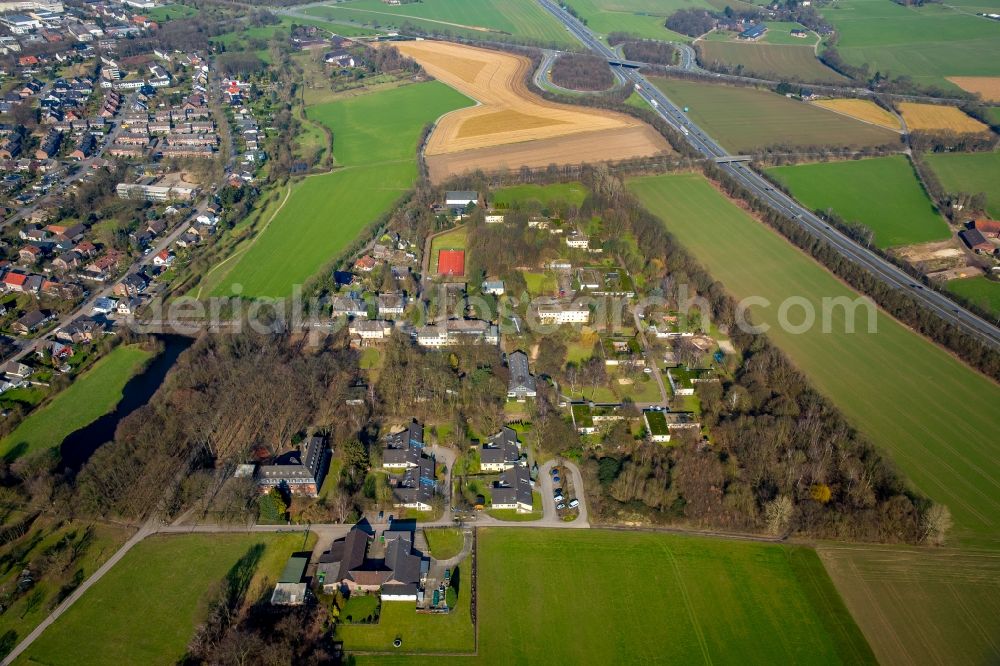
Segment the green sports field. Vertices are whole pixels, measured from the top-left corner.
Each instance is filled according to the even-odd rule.
[[[995,317],[1000,318],[1000,282],[981,276],[969,278],[952,280],[947,283],[946,288],[951,291],[971,301],[985,310],[992,311]]]
[[[864,308],[857,309],[856,333],[847,333],[844,307],[833,308],[827,333],[822,332],[822,299],[859,296],[772,230],[752,218],[718,192],[700,175],[674,175],[634,179],[629,185],[648,208],[664,221],[666,228],[738,299],[754,296],[768,298],[770,306],[754,305],[749,309],[754,322],[771,325],[768,336],[848,418],[851,423],[884,450],[919,490],[949,507],[955,520],[954,536],[966,544],[1000,546],[1000,440],[996,436],[1000,423],[1000,386],[968,368],[948,353],[880,312],[876,315],[877,332],[869,333]],[[797,334],[778,326],[780,303],[792,297],[805,298],[816,311],[817,323],[810,330]],[[787,318],[793,325],[802,322],[802,307],[794,307]]]
[[[479,529],[478,598],[479,641],[477,657],[456,657],[447,663],[500,664],[771,663],[874,664],[873,654],[835,591],[815,552],[809,548],[636,532],[509,528]],[[443,657],[359,658],[359,663],[441,664]]]
[[[244,574],[254,577],[249,589],[257,593],[269,592],[283,569],[289,555],[304,546],[303,534],[215,534],[152,536],[139,543],[115,566],[89,590],[32,645],[19,663],[34,664],[73,664],[77,666],[113,664],[174,664],[181,659],[197,625],[204,619],[210,602],[221,590],[223,584]]]
[[[946,5],[928,3],[921,7],[907,6],[881,0],[839,0],[823,7],[820,11],[835,27],[839,35],[838,50],[849,63],[858,66],[868,65],[871,75],[878,71],[895,76],[908,75],[921,84],[956,88],[944,79],[949,76],[1000,76],[1000,22],[988,20]]]
[[[795,197],[810,209],[824,211],[831,209],[849,223],[859,223],[873,230],[876,245],[881,248],[948,239],[952,233],[921,185],[911,164],[904,155],[877,158],[838,162],[817,163],[771,168],[767,172],[789,189]],[[871,183],[878,183],[879,187],[872,187]]]
[[[752,43],[729,41],[710,41],[706,40],[698,43],[702,53],[702,57],[707,66],[713,62],[731,66],[742,66],[741,74],[760,78],[801,80],[818,83],[845,83],[847,79],[832,69],[822,64],[816,57],[812,46],[804,45],[800,40],[795,44]]]
[[[278,297],[290,295],[293,285],[304,283],[353,241],[360,231],[383,215],[412,185],[417,175],[416,158],[417,143],[423,127],[448,111],[467,105],[468,99],[441,83],[434,81],[384,90],[308,108],[309,117],[330,127],[334,136],[333,153],[340,168],[329,174],[310,176],[295,185],[289,198],[266,227],[232,264],[224,278],[219,281],[211,294],[222,296],[234,294],[233,285],[242,285],[242,295]]]
[[[0,443],[0,454],[8,458],[15,458],[30,453],[59,446],[66,437],[75,431],[88,425],[115,408],[122,397],[122,391],[130,379],[141,371],[153,355],[138,346],[130,345],[117,347],[80,376],[68,387],[43,406],[27,416],[17,428]]]
[[[691,119],[722,145],[731,151],[742,152],[773,145],[805,146],[822,145],[855,147],[899,143],[899,135],[892,131],[866,124],[806,103],[789,99],[771,92],[754,89],[662,78],[650,78],[652,82],[680,107],[688,106]]]
[[[925,156],[927,162],[938,177],[946,191],[952,193],[964,192],[972,194],[983,193],[987,194],[987,212],[995,219],[1000,219],[1000,152],[982,152],[980,153],[932,153]]]
[[[448,31],[455,35],[473,39],[504,40],[512,39],[535,44],[552,44],[564,46],[575,46],[576,42],[554,17],[532,0],[424,0],[420,2],[391,6],[379,0],[347,0],[347,1],[312,7],[304,10],[308,14],[335,20],[344,20],[371,27],[388,28],[400,28],[408,23],[426,31],[440,32]]]
[[[431,275],[436,275],[438,268],[438,255],[441,250],[464,250],[467,245],[467,238],[468,230],[466,226],[459,226],[447,232],[439,234],[432,239],[430,251],[431,254],[429,268]]]
[[[580,182],[571,182],[546,185],[521,185],[502,188],[492,192],[492,204],[497,205],[511,206],[517,203],[523,203],[535,201],[544,206],[554,204],[565,203],[580,206],[588,194],[586,189]]]
[[[1000,588],[1000,559],[991,551],[964,551],[869,545],[825,544],[818,548],[819,555],[851,614],[862,630],[882,666],[904,666],[912,664],[1000,664]]]

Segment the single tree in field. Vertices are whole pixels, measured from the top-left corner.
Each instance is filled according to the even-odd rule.
[[[950,511],[945,505],[939,504],[934,504],[928,509],[923,518],[923,526],[926,541],[934,545],[943,545],[946,539],[948,533],[953,523]]]
[[[765,509],[765,515],[767,522],[767,527],[769,532],[774,535],[778,535],[782,533],[787,529],[791,519],[794,508],[792,501],[789,497],[782,495],[767,503]]]

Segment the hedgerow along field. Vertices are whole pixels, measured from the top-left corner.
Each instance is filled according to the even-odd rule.
[[[295,185],[287,201],[258,235],[246,248],[211,293],[216,296],[232,295],[237,284],[243,297],[278,297],[290,295],[293,285],[304,283],[348,246],[364,228],[376,220],[410,189],[417,175],[416,157],[417,145],[423,127],[447,112],[467,105],[470,100],[443,84],[433,81],[378,91],[308,108],[308,117],[329,126],[334,135],[334,155],[339,168],[328,174],[309,176]]]
[[[767,335],[832,403],[842,410],[850,422],[891,458],[919,490],[950,509],[955,523],[953,538],[969,545],[1000,547],[1000,438],[994,437],[1000,424],[1000,386],[961,363],[948,353],[878,310],[876,317],[877,332],[869,333],[866,313],[859,307],[854,333],[848,333],[844,308],[834,308],[828,319],[830,333],[822,332],[822,299],[860,296],[817,263],[720,194],[704,177],[694,175],[671,175],[631,180],[628,186],[675,237],[738,299],[754,296],[767,298],[771,305],[750,307],[752,321],[771,326]],[[778,305],[792,297],[804,298],[814,306],[817,322],[810,330],[797,334],[779,327]],[[795,307],[787,318],[794,324],[802,323],[801,308]]]
[[[978,153],[930,153],[925,156],[925,160],[937,176],[945,190],[950,193],[966,192],[970,194],[985,193],[987,197],[987,211],[993,219],[1000,219],[1000,152],[980,152]]]
[[[950,76],[1000,76],[1000,22],[977,17],[972,12],[942,4],[927,3],[922,6],[906,6],[881,0],[839,0],[820,9],[821,14],[834,25],[838,33],[837,50],[853,66],[868,66],[870,75],[879,70],[883,75],[908,75],[918,84],[933,85],[958,91],[958,87],[945,79]],[[975,11],[997,11],[995,4],[993,9],[980,8]]]
[[[153,355],[148,351],[136,345],[121,345],[99,360],[47,403],[28,415],[0,444],[0,455],[10,459],[59,446],[65,438],[75,431],[88,425],[115,408],[121,399],[123,389],[130,379],[140,372]]]
[[[1000,662],[1000,645],[995,638],[1000,635],[1000,562],[994,552],[867,545],[825,544],[818,547],[818,553],[851,614],[862,630],[882,666],[904,666],[917,663],[954,664],[994,664]]]
[[[987,311],[992,312],[996,319],[1000,319],[1000,282],[991,280],[984,276],[978,276],[969,278],[957,279],[947,282],[946,288],[950,291],[963,297]]]
[[[511,39],[542,45],[576,46],[575,42],[557,20],[533,0],[430,0],[393,6],[378,0],[350,0],[306,9],[305,13],[329,19],[351,21],[362,25],[399,28],[408,23],[426,31],[438,33],[449,31],[454,35],[477,40],[507,41]]]
[[[706,41],[697,42],[702,52],[702,58],[707,64],[714,62],[734,67],[742,66],[738,73],[743,75],[780,80],[788,79],[819,83],[842,84],[849,80],[818,60],[812,47],[801,43],[795,44],[780,44],[721,41]]]
[[[311,549],[316,536],[305,542],[302,532],[289,534],[191,534],[148,537],[137,545],[31,645],[22,661],[28,663],[89,665],[120,664],[166,664],[180,661],[197,626],[207,616],[209,604],[228,582],[243,574],[253,576],[247,590],[252,594],[264,592],[266,580],[271,586],[277,580],[291,553],[301,549]]]
[[[767,91],[748,88],[662,78],[651,78],[652,82],[678,106],[689,108],[688,114],[692,120],[729,151],[743,152],[773,145],[806,146],[824,145],[857,147],[899,143],[900,139],[897,133],[853,120],[847,117]]]
[[[876,245],[882,248],[948,239],[952,233],[920,183],[912,166],[905,156],[886,157],[849,161],[817,163],[769,168],[767,172],[790,190],[795,197],[810,209],[824,211],[831,209],[849,223],[860,223],[873,231]],[[878,187],[871,187],[871,183],[879,183]]]
[[[803,547],[637,532],[511,528],[479,529],[477,610],[479,626],[478,655],[465,657],[357,657],[359,663],[429,664],[445,662],[458,664],[807,663],[875,663],[872,652],[847,611],[813,550]]]

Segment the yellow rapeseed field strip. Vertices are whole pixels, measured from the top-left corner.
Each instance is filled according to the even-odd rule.
[[[901,131],[901,125],[899,119],[891,113],[869,100],[851,99],[829,99],[812,102],[817,106],[861,120],[894,131]]]
[[[899,104],[899,108],[907,127],[911,131],[920,130],[943,131],[949,131],[961,134],[989,132],[988,126],[981,122],[969,116],[956,107],[939,105],[904,102]]]
[[[984,101],[991,102],[1000,102],[1000,77],[974,76],[954,76],[947,79],[967,92],[979,94]]]

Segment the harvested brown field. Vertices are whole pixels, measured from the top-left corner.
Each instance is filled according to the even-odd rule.
[[[967,260],[967,254],[959,245],[955,237],[947,240],[916,244],[894,248],[892,253],[924,273],[929,273],[956,269],[966,266]]]
[[[982,100],[990,102],[1000,102],[1000,77],[974,76],[957,76],[953,77],[948,77],[948,80],[968,92],[980,95]]]
[[[648,146],[657,144],[663,139],[651,127],[641,125],[615,130],[607,130],[596,133],[583,133],[566,136],[464,151],[426,156],[431,181],[439,182],[445,178],[479,168],[485,171],[498,170],[515,170],[523,166],[534,168],[545,167],[551,164],[566,165],[590,164],[617,159],[626,159],[621,155],[634,156],[656,154],[647,152]],[[618,157],[609,158],[609,152],[614,152]]]
[[[907,126],[910,131],[926,130],[933,131],[948,131],[963,134],[989,132],[988,126],[981,122],[969,116],[956,107],[941,105],[904,102],[899,104],[899,109]]]
[[[828,99],[812,102],[817,106],[869,123],[895,131],[901,131],[901,125],[899,119],[891,113],[869,100],[851,99]]]
[[[580,108],[547,101],[529,91],[524,81],[531,65],[529,59],[502,52],[444,42],[414,41],[393,44],[404,54],[416,60],[434,77],[479,102],[477,106],[451,112],[440,118],[425,147],[425,153],[434,179],[476,168],[487,170],[626,159],[669,152],[669,146],[661,136],[642,122],[623,114],[595,109]]]

